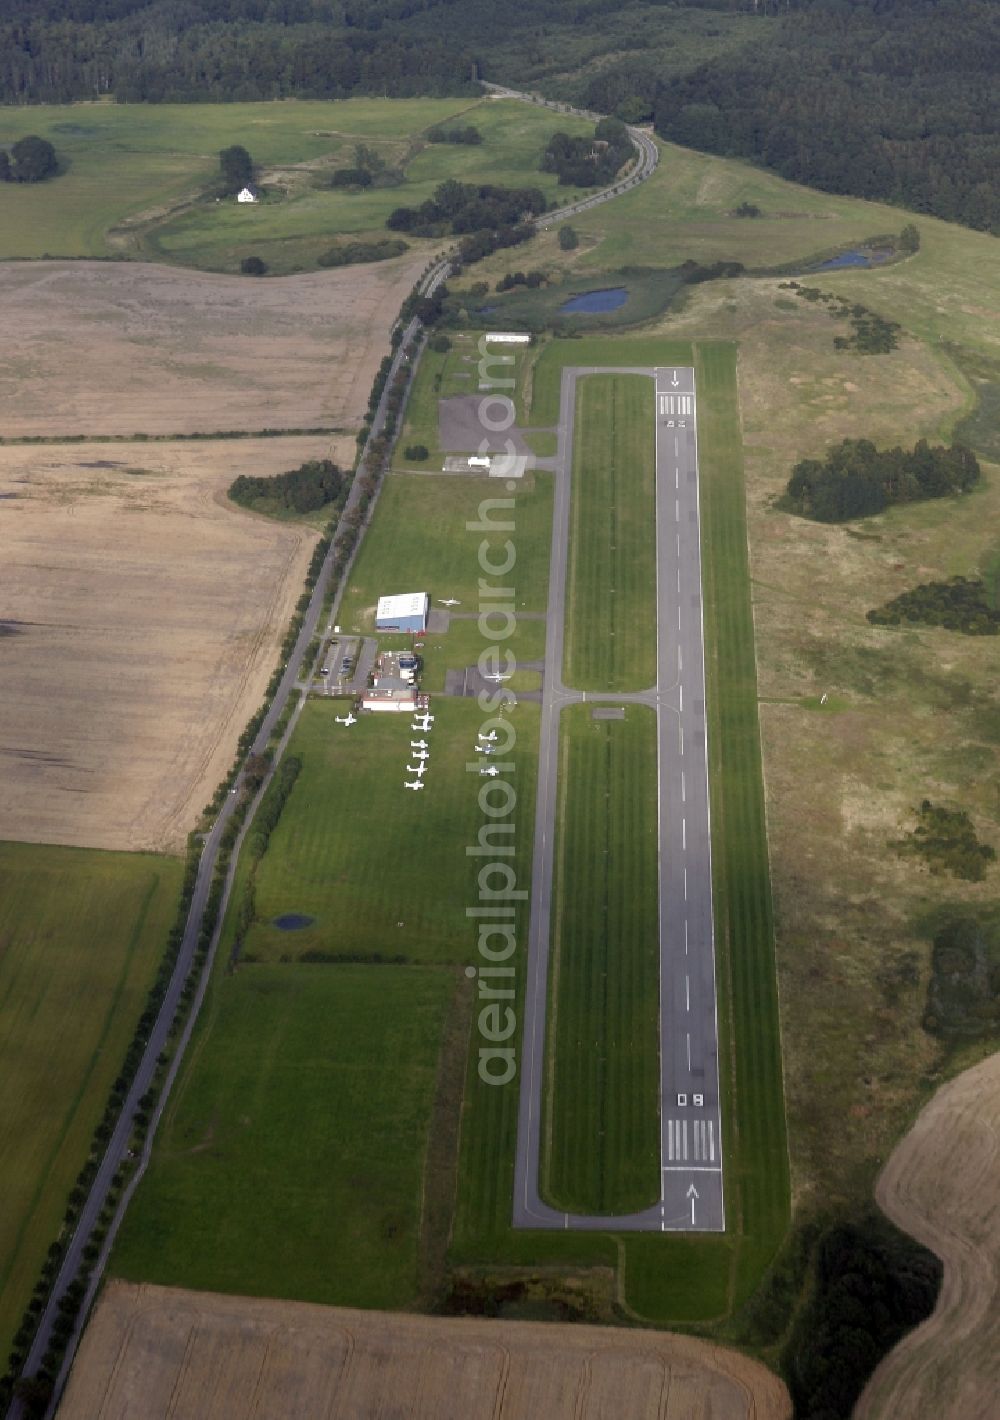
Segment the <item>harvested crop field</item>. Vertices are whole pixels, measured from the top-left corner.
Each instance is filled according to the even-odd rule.
[[[944,1262],[944,1279],[936,1308],[926,1322],[910,1334],[887,1356],[867,1385],[855,1413],[855,1420],[890,1420],[903,1416],[936,1416],[940,1420],[993,1420],[1000,1386],[1000,1058],[997,1053],[940,1088],[895,1149],[877,1183],[876,1196],[881,1207],[896,1224],[935,1252]]]
[[[116,1283],[109,1285],[87,1330],[58,1417],[64,1420],[259,1420],[279,1414],[286,1420],[350,1420],[363,1416],[400,1420],[589,1420],[612,1415],[621,1420],[787,1420],[792,1411],[783,1383],[760,1365],[743,1356],[696,1339],[646,1331],[385,1314]]]
[[[0,448],[0,677],[5,692],[0,700],[0,838],[119,849],[177,850],[231,762],[241,730],[260,702],[302,587],[317,532],[242,512],[225,503],[225,488],[238,473],[274,474],[331,451],[329,439],[312,438],[173,443],[12,446]]]
[[[427,258],[422,255],[374,265],[272,279],[222,276],[150,264],[53,261],[0,265],[0,301],[6,335],[0,355],[0,437],[157,434],[327,427],[356,431],[366,410],[370,389],[401,305]]]

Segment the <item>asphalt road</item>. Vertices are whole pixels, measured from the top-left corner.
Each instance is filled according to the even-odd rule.
[[[651,1231],[721,1231],[725,1229],[719,1087],[702,612],[695,372],[669,369],[565,368],[562,379],[534,846],[513,1218],[517,1227]],[[641,1212],[614,1217],[570,1214],[543,1203],[538,1190],[556,813],[559,719],[565,705],[583,702],[607,705],[643,703],[656,709],[658,742],[661,1078],[660,1082],[661,1184],[659,1201]],[[651,377],[651,410],[656,432],[657,682],[648,691],[631,694],[601,694],[572,690],[562,680],[576,381],[584,375],[638,373]]]

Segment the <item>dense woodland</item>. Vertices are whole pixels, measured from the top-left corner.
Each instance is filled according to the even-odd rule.
[[[889,201],[979,228],[1000,232],[1000,104],[996,103],[1000,62],[1000,7],[992,0],[824,0],[774,26],[766,44],[755,44],[697,67],[679,82],[658,86],[652,95],[657,131],[684,145],[765,163],[787,178],[824,190]]]
[[[885,199],[977,227],[1000,231],[1000,106],[994,101],[1000,60],[1000,7],[992,0],[689,0],[685,6],[666,0],[508,0],[503,7],[484,0],[4,0],[0,5],[0,101],[20,103],[114,96],[119,102],[264,99],[292,95],[319,97],[474,93],[481,78],[537,87],[634,121],[653,116],[661,133],[690,146],[764,162],[785,176],[823,189]],[[678,68],[678,31],[690,31],[692,14],[701,42]],[[746,15],[737,43],[720,18],[733,12]]]
[[[959,444],[931,447],[926,440],[919,440],[911,452],[898,447],[881,451],[867,439],[846,439],[829,449],[824,460],[804,459],[794,467],[781,507],[821,522],[839,522],[880,513],[893,504],[943,497],[969,491],[981,477],[978,462],[970,450]]]

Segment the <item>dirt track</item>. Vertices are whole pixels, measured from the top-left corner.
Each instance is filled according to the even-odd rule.
[[[57,1420],[298,1420],[788,1420],[792,1410],[783,1384],[763,1367],[737,1353],[693,1339],[656,1332],[384,1314],[112,1282],[108,1286],[85,1335]]]
[[[902,1341],[877,1369],[856,1407],[854,1420],[901,1420],[905,1417],[932,1417],[936,1420],[996,1420],[1000,1389],[1000,1059],[998,1053],[940,1089],[893,1152],[875,1189],[879,1204],[895,1223],[934,1251],[944,1261],[944,1278],[938,1304],[931,1317]]]
[[[419,258],[276,279],[227,277],[146,263],[38,262],[0,265],[0,308],[5,332],[0,361],[0,436],[132,435],[274,428],[339,427],[354,432],[360,426],[378,364],[389,347],[389,330],[425,259]]]
[[[232,760],[239,734],[261,700],[303,583],[316,532],[255,516],[227,505],[223,492],[238,472],[275,473],[332,450],[329,440],[303,438],[167,444],[96,444],[0,448],[0,725],[0,838],[122,849],[177,850]]]

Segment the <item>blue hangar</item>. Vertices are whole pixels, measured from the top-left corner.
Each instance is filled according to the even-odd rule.
[[[429,612],[429,595],[422,593],[413,593],[380,597],[377,604],[376,615],[376,630],[421,633],[426,631]]]

